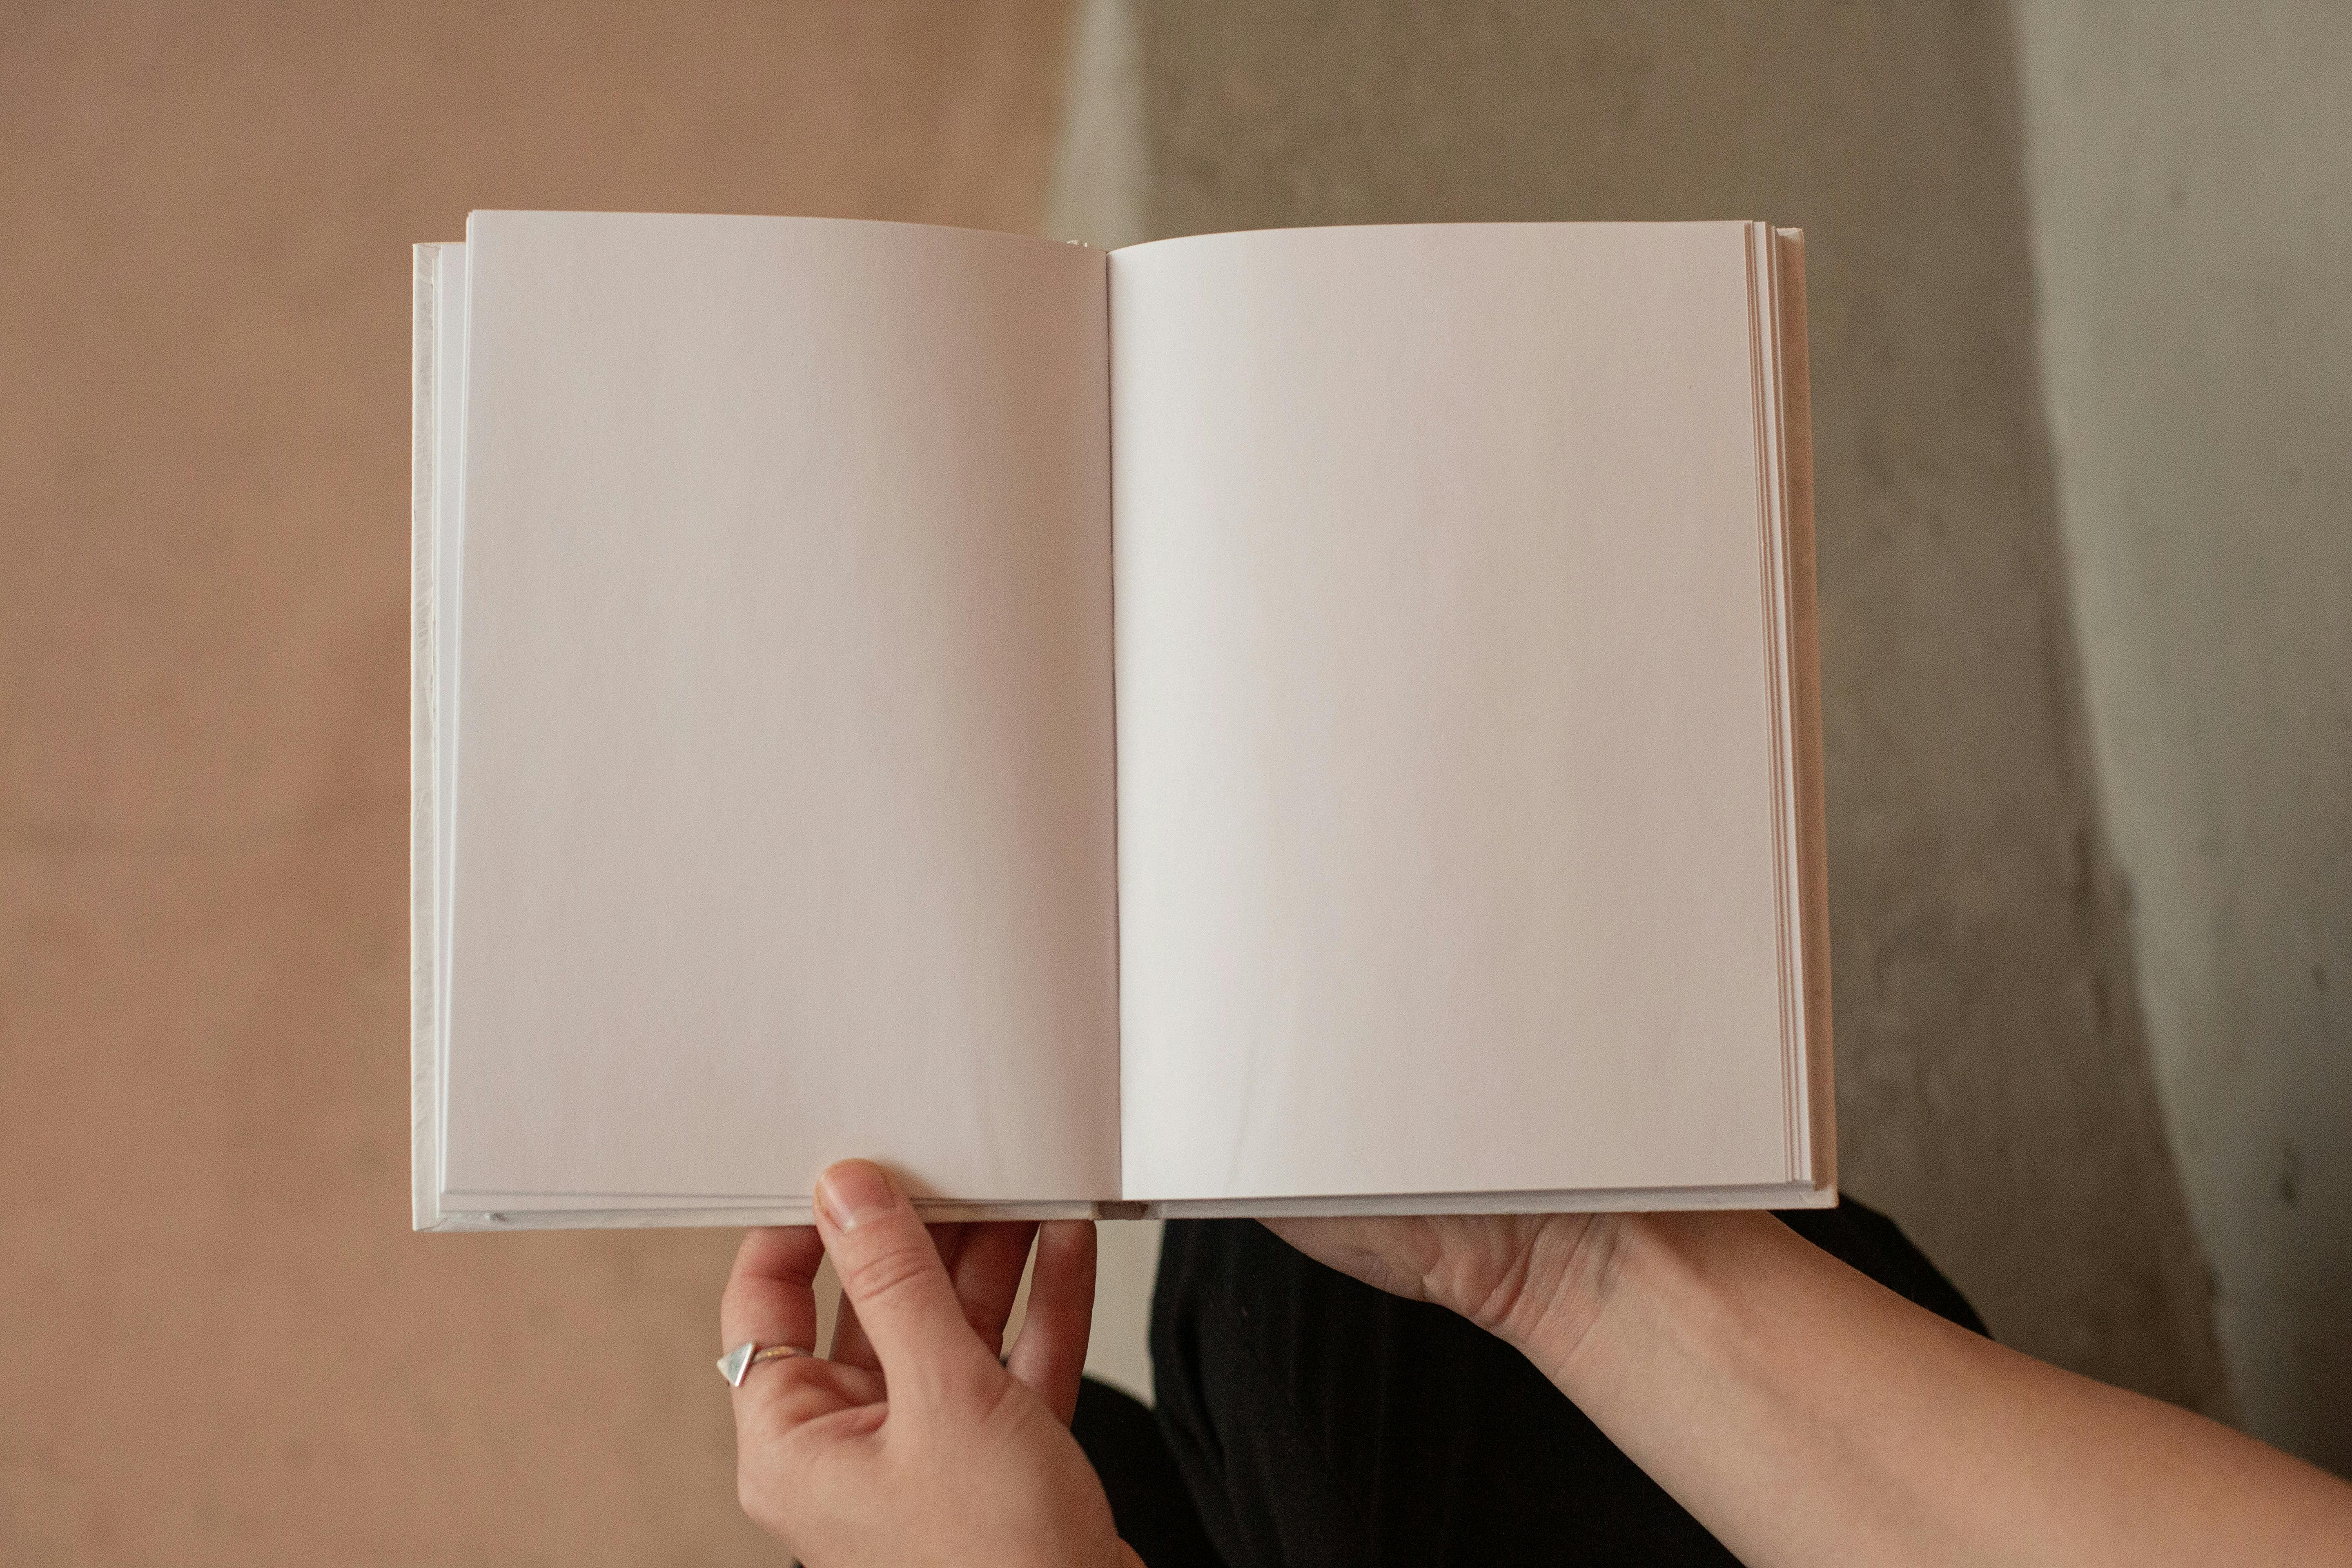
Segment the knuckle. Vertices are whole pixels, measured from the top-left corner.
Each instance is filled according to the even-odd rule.
[[[774,1418],[751,1441],[740,1447],[736,1477],[737,1500],[745,1516],[762,1530],[789,1542],[810,1522],[809,1503],[815,1492],[816,1450],[797,1439],[793,1423]]]
[[[856,1303],[891,1300],[905,1294],[938,1267],[935,1258],[927,1258],[913,1247],[895,1245],[857,1260],[841,1270],[844,1290]]]
[[[785,1527],[778,1488],[772,1485],[747,1462],[738,1466],[737,1495],[740,1507],[751,1521],[772,1533],[782,1534]]]

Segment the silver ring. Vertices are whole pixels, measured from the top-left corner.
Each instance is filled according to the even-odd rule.
[[[761,1349],[754,1342],[747,1341],[730,1351],[716,1363],[719,1373],[732,1386],[740,1386],[751,1366],[758,1363],[771,1360],[814,1356],[814,1351],[792,1345],[775,1345]]]

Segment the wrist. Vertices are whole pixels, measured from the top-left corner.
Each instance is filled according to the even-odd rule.
[[[1511,1338],[1554,1384],[1580,1403],[1628,1362],[1643,1362],[1656,1352],[1662,1337],[1684,1345],[1705,1344],[1725,1353],[1741,1339],[1739,1302],[1753,1295],[1770,1258],[1784,1255],[1793,1234],[1762,1211],[1599,1215],[1574,1263],[1570,1284],[1529,1301],[1521,1331]]]
[[[1622,1292],[1629,1254],[1640,1247],[1650,1217],[1633,1213],[1549,1216],[1527,1249],[1525,1269],[1508,1300],[1492,1317],[1475,1312],[1473,1318],[1523,1352],[1559,1387],[1609,1318],[1612,1301]]]

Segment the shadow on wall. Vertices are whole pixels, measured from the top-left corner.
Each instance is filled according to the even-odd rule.
[[[2093,801],[2033,342],[2032,287],[2012,44],[2003,9],[1959,4],[1866,9],[1826,3],[1738,10],[1694,4],[1260,6],[1239,0],[1098,0],[1084,16],[1054,232],[1114,242],[1230,228],[1407,221],[1763,218],[1808,231],[1843,1184],[1895,1215],[1977,1302],[2004,1341],[2063,1365],[2221,1415],[2231,1413],[2201,1269],[2163,1136]]]
[[[2215,1323],[2250,1431],[2349,1476],[2352,1472],[2352,1016],[2343,982],[2352,971],[2352,194],[2342,151],[2352,144],[2352,10],[2336,0],[2267,0],[2262,6],[2016,0],[2043,369],[2057,452],[2059,499],[2104,814],[2126,877],[2150,1057],[2191,1212],[2216,1279]]]

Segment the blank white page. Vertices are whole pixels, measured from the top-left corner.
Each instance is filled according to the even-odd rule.
[[[1784,1183],[1797,1175],[1784,1030],[1775,783],[1748,225],[1717,224],[1333,228],[1201,237],[1119,250],[1111,258],[1125,1196],[1210,1199]]]
[[[1109,1198],[1118,1186],[1114,846],[1104,258],[1056,243],[940,228],[809,219],[482,213],[471,220],[446,1176],[448,1193],[799,1201],[826,1163],[853,1153],[890,1160],[927,1195],[1004,1201]]]

